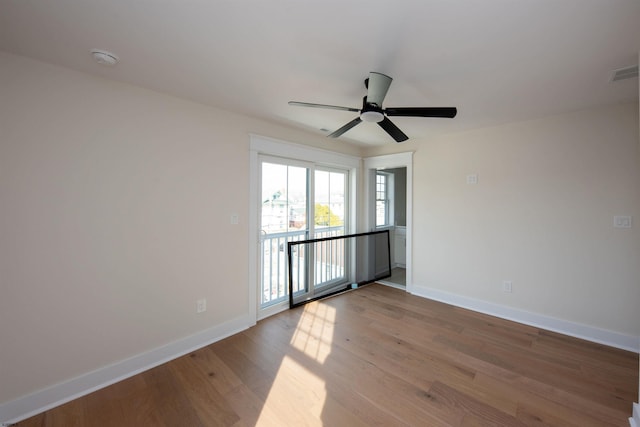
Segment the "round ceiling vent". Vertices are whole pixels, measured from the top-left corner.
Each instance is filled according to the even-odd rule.
[[[119,59],[116,55],[107,51],[95,49],[92,49],[90,52],[95,61],[102,65],[111,66],[116,65]]]

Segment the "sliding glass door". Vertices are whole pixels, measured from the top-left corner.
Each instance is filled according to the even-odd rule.
[[[288,301],[288,269],[287,250],[288,242],[345,234],[348,212],[347,193],[348,171],[318,167],[312,163],[272,157],[262,156],[260,160],[260,220],[261,268],[260,305],[262,309]],[[327,243],[318,247],[311,253],[295,253],[292,273],[295,277],[293,292],[297,294],[313,294],[337,283],[346,281],[346,250],[340,245]]]

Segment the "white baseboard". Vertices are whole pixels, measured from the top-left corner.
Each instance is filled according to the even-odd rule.
[[[593,342],[638,353],[640,353],[639,336],[628,335],[569,321],[506,306],[425,287],[415,285],[411,288],[413,294],[449,304],[513,321],[583,339]]]
[[[638,403],[634,403],[633,406],[633,414],[631,418],[629,418],[629,421],[630,427],[640,427],[640,406]]]
[[[15,400],[0,404],[0,425],[10,425],[57,406],[162,364],[220,340],[251,327],[255,322],[251,321],[248,316],[243,316],[163,346],[69,380],[38,391]]]

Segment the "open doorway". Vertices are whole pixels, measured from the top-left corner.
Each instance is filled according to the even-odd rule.
[[[398,168],[380,168],[375,170],[375,224],[377,230],[388,230],[390,239],[391,277],[383,280],[393,286],[406,288],[406,166]]]
[[[365,170],[367,175],[366,202],[368,230],[381,230],[388,229],[390,234],[390,244],[392,273],[391,277],[379,282],[387,285],[411,291],[411,237],[412,153],[402,153],[398,154],[373,157],[365,159]]]

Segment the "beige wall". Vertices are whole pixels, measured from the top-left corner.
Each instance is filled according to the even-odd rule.
[[[362,153],[347,144],[273,125],[160,94],[6,54],[0,53],[0,357],[0,402],[4,402],[248,314],[248,133],[256,133],[357,155]],[[414,150],[414,284],[632,335],[640,335],[640,315],[635,307],[640,300],[639,231],[638,105],[618,105],[433,139],[370,149],[367,155]],[[612,229],[615,214],[634,215],[635,225],[631,230]],[[208,299],[208,312],[195,315],[195,299]],[[500,291],[501,280],[513,280],[513,294]],[[465,185],[465,175],[475,173],[480,177],[477,186]],[[241,215],[238,227],[228,224],[232,212]]]
[[[355,148],[167,96],[0,52],[0,385],[0,403],[157,347],[248,313],[248,244],[249,132],[359,154]],[[208,298],[208,311],[195,315],[195,305],[197,298]],[[240,225],[230,225],[230,214],[239,213]]]
[[[637,158],[638,136],[638,104],[630,104],[595,109],[454,135],[420,143],[414,158],[414,284],[539,314],[634,336],[640,336],[640,298],[638,254],[640,250],[640,191]],[[632,215],[636,222],[632,229],[613,229],[613,215]],[[502,293],[502,280],[513,281],[513,294]],[[466,185],[467,174],[478,174],[478,185]]]
[[[638,165],[638,104],[634,103],[594,109],[419,141],[368,150],[367,156],[414,150],[414,223],[414,285],[632,336],[640,336],[640,285],[640,262],[640,169]],[[613,229],[613,215],[632,215],[634,220],[633,229]],[[513,294],[502,293],[502,280],[513,281]],[[478,185],[466,185],[466,177],[478,173]]]

